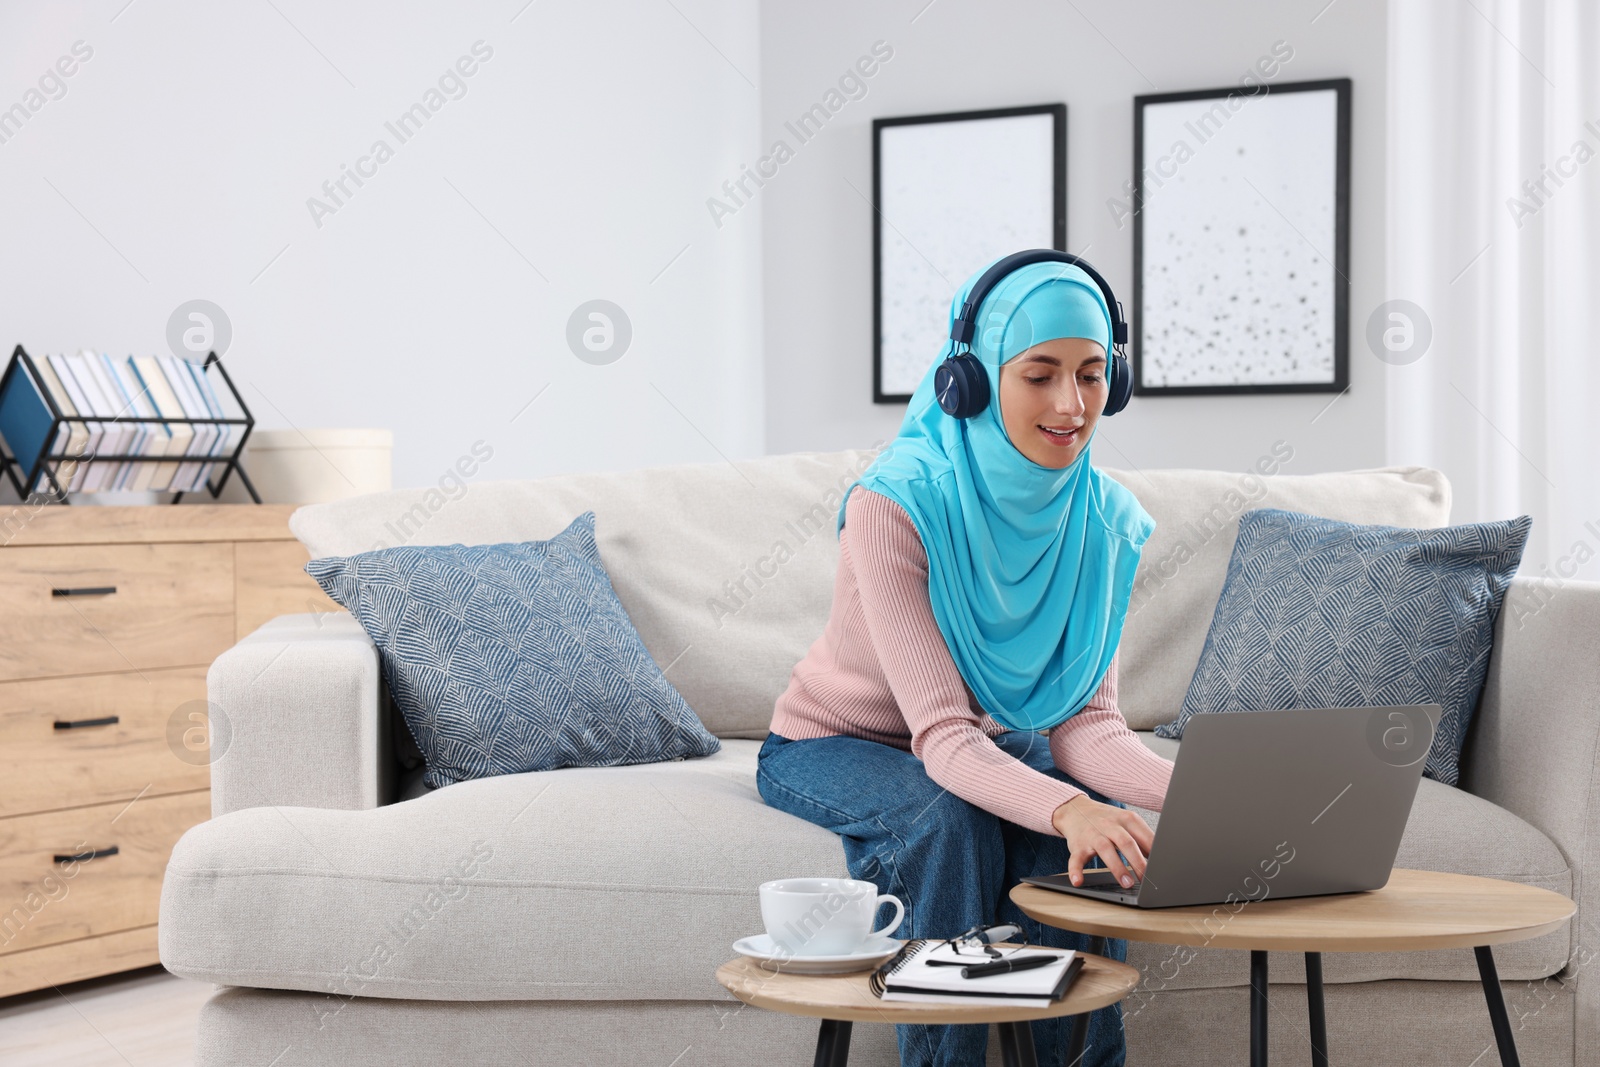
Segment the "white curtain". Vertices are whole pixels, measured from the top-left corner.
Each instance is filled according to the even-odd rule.
[[[1454,485],[1453,523],[1532,515],[1533,523],[1520,574],[1600,580],[1600,0],[1390,0],[1388,49],[1386,298],[1422,309],[1377,309],[1395,348],[1388,350],[1387,462],[1424,464],[1443,470]],[[1352,338],[1362,352],[1367,321],[1358,308]],[[1418,339],[1431,324],[1431,345],[1417,357]]]

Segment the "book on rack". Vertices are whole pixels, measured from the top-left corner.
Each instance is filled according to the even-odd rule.
[[[76,458],[62,463],[57,471],[62,487],[68,489],[81,484],[88,463],[78,459],[90,454],[97,435],[91,434],[87,420],[67,421],[65,442],[58,436],[56,450]],[[47,359],[36,364],[43,388],[42,392],[52,399],[65,419],[73,420],[78,413],[53,363]],[[41,473],[31,491],[40,492],[49,491],[48,479]]]
[[[190,368],[200,389],[202,399],[213,418],[226,419],[229,415],[203,366],[191,364]],[[218,425],[219,437],[219,445],[214,454],[220,456],[225,456],[231,453],[243,438],[244,428],[241,424]]]
[[[109,454],[123,456],[136,453],[143,437],[141,429],[131,421],[132,399],[127,396],[111,367],[108,356],[85,349],[80,354],[89,376],[93,381],[92,397],[98,397],[96,411],[103,416],[116,433],[115,444],[107,450]],[[107,460],[107,470],[99,488],[104,490],[118,490],[131,465],[127,459]]]
[[[55,441],[49,440],[54,417],[40,397],[29,376],[19,373],[11,376],[0,396],[0,434],[14,454],[24,463],[42,454],[61,441],[61,432],[57,432]],[[37,491],[37,481],[30,491]]]
[[[97,354],[86,350],[84,354],[99,382],[102,393],[108,398],[113,408],[113,418],[125,428],[123,455],[141,455],[148,436],[147,428],[135,421],[135,402],[111,358],[105,353]],[[124,489],[136,464],[126,459],[116,461],[116,466],[106,488],[114,490]]]
[[[123,454],[131,436],[130,428],[116,421],[117,410],[110,397],[104,390],[99,375],[95,374],[96,355],[86,350],[65,357],[65,362],[83,400],[79,410],[96,416],[100,419],[101,441],[95,455],[106,456]],[[111,483],[120,465],[118,460],[101,459],[91,463],[89,473],[83,486],[84,491],[98,491],[111,488]]]
[[[188,491],[202,488],[210,472],[210,465],[199,460],[212,455],[219,436],[219,427],[196,423],[193,427],[194,435],[186,452],[191,461],[180,465],[172,483],[172,489]],[[188,361],[169,355],[156,357],[171,390],[180,404],[184,417],[191,419],[208,419],[212,417],[201,399]]]
[[[1054,962],[1022,971],[971,978],[963,977],[963,966],[992,962],[990,957],[974,954],[970,949],[959,953],[948,941],[925,939],[908,941],[897,954],[877,969],[868,981],[873,992],[883,1000],[951,1004],[1000,1004],[1043,1008],[1060,1000],[1084,965],[1083,957],[1073,950],[1028,946],[995,946],[1004,959],[1022,960],[1032,957],[1055,957]]]
[[[55,373],[63,388],[62,392],[54,393],[53,398],[64,413],[69,406],[75,415],[87,416],[91,413],[86,396],[78,386],[74,375],[64,355],[51,355],[45,361]],[[90,482],[95,466],[94,457],[104,449],[105,429],[98,420],[86,419],[83,424],[87,434],[87,443],[84,454],[87,458],[77,464],[75,471],[64,487],[70,491],[83,491]]]
[[[184,361],[193,383],[193,391],[204,413],[202,417],[223,419],[227,417],[203,367],[195,363]],[[215,434],[208,455],[214,458],[224,457],[230,452],[242,431],[242,427],[217,424],[209,427]],[[214,464],[206,466],[206,473],[202,480],[202,485],[208,480]]]
[[[155,356],[130,356],[130,364],[141,388],[153,407],[157,417],[164,420],[185,418],[183,410],[167,382]],[[162,455],[169,457],[185,455],[194,437],[194,427],[186,423],[162,421],[169,437]],[[157,491],[171,490],[180,465],[175,460],[156,464],[146,464],[150,469],[149,481],[145,488]]]
[[[147,389],[141,380],[130,356],[109,361],[111,366],[131,404],[131,412],[143,434],[143,439],[136,446],[137,454],[151,458],[164,456],[170,444],[171,436],[167,425],[161,420]],[[150,489],[158,464],[143,462],[131,462],[120,483],[121,488],[139,491]]]

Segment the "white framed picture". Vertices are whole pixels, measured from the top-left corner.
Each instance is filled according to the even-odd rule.
[[[1065,104],[875,119],[873,123],[874,285],[874,403],[906,403],[948,338],[950,304],[958,288],[975,272],[998,256],[1030,248],[1065,249]]]
[[[1135,98],[1134,273],[1132,348],[1135,394],[1152,395],[1344,391],[1348,383],[1348,322],[1350,79],[1330,80],[1140,96]]]

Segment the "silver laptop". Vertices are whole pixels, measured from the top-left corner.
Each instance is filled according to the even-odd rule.
[[[1104,868],[1086,869],[1082,886],[1073,886],[1065,874],[1024,877],[1025,882],[1045,888],[1146,908],[1346,893],[1380,888],[1387,883],[1443,708],[1432,705],[1283,710],[1205,714],[1192,717],[1186,725],[1142,880],[1125,889]]]

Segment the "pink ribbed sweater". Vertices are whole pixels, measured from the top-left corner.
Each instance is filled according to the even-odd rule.
[[[1006,729],[980,709],[954,662],[931,610],[927,557],[911,517],[897,502],[858,485],[847,502],[832,609],[824,631],[792,671],[789,685],[776,702],[771,731],[793,740],[846,734],[908,750],[922,760],[930,779],[971,803],[1016,824],[1053,834],[1052,813],[1083,791],[1033,769],[1000,749],[991,738]],[[1174,764],[1150,751],[1129,728],[1117,705],[1116,656],[1099,689],[1084,708],[1048,733],[1053,765],[1105,795],[1160,812]]]

